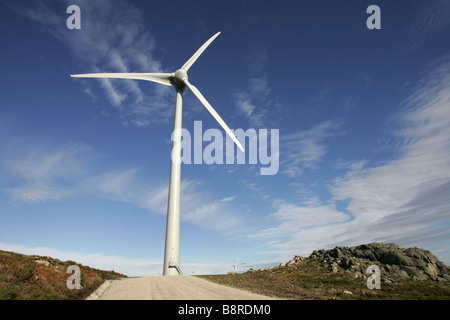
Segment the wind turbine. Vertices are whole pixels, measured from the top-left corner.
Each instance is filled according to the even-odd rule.
[[[235,260],[232,266],[233,266],[234,272],[235,273],[237,273],[237,263],[239,259],[239,258]]]
[[[196,87],[189,82],[187,72],[203,52],[220,33],[218,32],[205,42],[183,66],[173,73],[99,73],[71,75],[71,77],[88,78],[115,78],[141,80],[146,80],[174,87],[176,91],[176,106],[173,136],[171,169],[170,176],[166,232],[164,264],[163,269],[163,275],[177,275],[181,273],[180,266],[180,201],[181,167],[181,139],[182,117],[182,95],[187,86],[200,101],[237,145],[242,152],[244,152],[242,145],[223,120]]]

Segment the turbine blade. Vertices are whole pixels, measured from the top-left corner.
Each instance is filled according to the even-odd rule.
[[[81,74],[71,75],[71,77],[88,78],[119,78],[123,79],[144,80],[151,81],[170,86],[171,85],[171,78],[174,76],[170,73],[94,73],[90,74]]]
[[[244,149],[239,141],[236,137],[231,131],[227,125],[215,110],[209,103],[195,86],[191,84],[186,80],[184,81],[186,85],[200,101],[218,122],[226,132],[232,139],[237,145],[242,152],[245,152]]]
[[[181,68],[187,72],[189,69],[203,52],[211,43],[221,32],[218,32],[214,35],[201,46],[194,54]]]

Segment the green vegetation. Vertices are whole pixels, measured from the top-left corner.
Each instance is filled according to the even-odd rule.
[[[31,256],[10,252],[0,251],[0,300],[73,300],[84,299],[99,287],[105,280],[122,278],[127,276],[111,271],[104,271],[84,266],[73,261],[62,261],[49,257]],[[68,265],[79,265],[81,272],[81,284],[82,288],[78,290],[75,289],[71,290],[67,288],[66,282],[70,275],[66,272]]]
[[[240,274],[212,275],[198,276],[220,284],[248,290],[257,293],[285,299],[321,299],[393,300],[450,300],[450,281],[442,281],[442,282],[427,280],[396,279],[388,282],[382,281],[380,290],[368,290],[365,278],[355,278],[351,272],[339,271],[334,273],[320,266],[320,261],[310,259],[298,265],[287,267],[277,267],[260,271],[253,271]]]

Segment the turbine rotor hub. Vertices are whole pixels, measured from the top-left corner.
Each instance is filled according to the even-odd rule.
[[[175,72],[172,80],[172,84],[174,85],[177,90],[184,90],[186,86],[185,81],[188,80],[188,76],[186,71],[182,69],[180,69]]]

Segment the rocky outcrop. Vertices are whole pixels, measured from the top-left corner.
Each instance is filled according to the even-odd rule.
[[[381,281],[394,282],[400,279],[409,279],[426,280],[445,281],[450,280],[450,268],[440,261],[430,251],[418,248],[412,248],[404,249],[393,243],[388,243],[375,242],[352,247],[336,247],[330,250],[314,250],[309,257],[304,257],[296,256],[285,264],[280,264],[280,267],[290,267],[299,265],[310,259],[318,260],[321,267],[333,272],[343,271],[352,273],[355,278],[360,277],[365,278],[368,276],[366,271],[369,266],[374,264],[379,266],[382,274]]]

